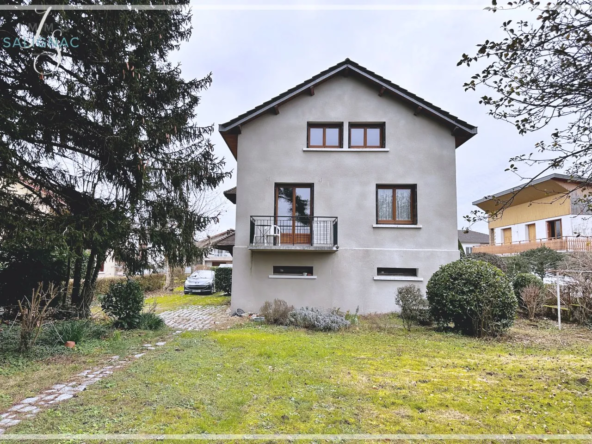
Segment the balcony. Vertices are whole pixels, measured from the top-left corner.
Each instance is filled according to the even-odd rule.
[[[486,245],[473,247],[472,253],[486,253],[502,255],[505,254],[517,254],[529,250],[538,248],[544,246],[557,251],[568,252],[587,252],[592,251],[592,237],[577,236],[565,236],[560,238],[555,238],[541,239],[534,241],[519,241],[510,243],[491,245]]]
[[[270,251],[309,252],[332,253],[338,251],[338,217],[286,216],[250,216],[250,240],[249,249],[253,251]]]

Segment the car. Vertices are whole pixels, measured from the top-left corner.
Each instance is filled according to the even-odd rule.
[[[214,277],[214,272],[210,270],[198,270],[191,274],[187,279],[184,284],[184,294],[212,294],[215,292]]]

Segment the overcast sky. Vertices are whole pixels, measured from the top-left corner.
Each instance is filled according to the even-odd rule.
[[[463,53],[473,54],[477,44],[487,39],[499,39],[502,35],[500,27],[503,20],[536,17],[532,13],[513,11],[492,13],[483,9],[491,4],[487,1],[379,1],[367,3],[399,6],[400,10],[297,10],[272,10],[278,5],[364,5],[364,2],[340,1],[267,2],[258,0],[257,5],[269,5],[269,10],[224,9],[226,5],[248,5],[253,2],[235,0],[215,2],[221,9],[193,10],[193,35],[172,58],[180,63],[185,78],[194,78],[213,72],[213,85],[203,96],[198,111],[198,124],[223,123],[343,60],[349,58],[421,97],[478,127],[479,134],[457,149],[458,228],[467,227],[463,217],[475,209],[471,202],[489,194],[517,185],[521,181],[514,173],[505,172],[510,156],[531,151],[534,144],[542,135],[520,136],[511,124],[492,119],[477,99],[487,91],[465,92],[462,86],[478,68],[456,67]],[[209,230],[210,235],[234,227],[234,205],[226,201],[225,212],[219,224]],[[218,155],[226,159],[228,169],[236,171],[236,162],[217,131],[213,138]],[[220,192],[234,186],[237,180],[235,175],[220,187]],[[488,227],[482,221],[471,228],[485,233]]]

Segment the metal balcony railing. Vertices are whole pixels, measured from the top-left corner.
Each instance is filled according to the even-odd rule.
[[[338,217],[296,216],[251,216],[250,221],[250,244],[254,246],[292,246],[296,245],[309,246],[313,246],[334,247],[338,245]]]

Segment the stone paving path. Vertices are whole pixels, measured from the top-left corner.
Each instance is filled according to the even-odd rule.
[[[177,310],[164,312],[159,315],[169,327],[184,330],[204,330],[212,328],[219,328],[231,325],[238,321],[240,318],[234,317],[230,317],[230,308],[227,306],[193,306]]]
[[[19,403],[12,406],[7,412],[0,414],[0,435],[4,434],[7,429],[18,424],[23,420],[32,418],[43,409],[75,397],[78,393],[83,391],[89,386],[112,374],[116,370],[145,355],[147,353],[140,353],[128,358],[122,359],[117,355],[108,360],[105,365],[84,371],[75,376],[71,381],[61,384],[57,384],[46,390],[34,397],[24,399]],[[157,348],[151,344],[144,344],[143,347],[147,350],[153,350]],[[163,346],[167,342],[157,342],[156,346]]]

